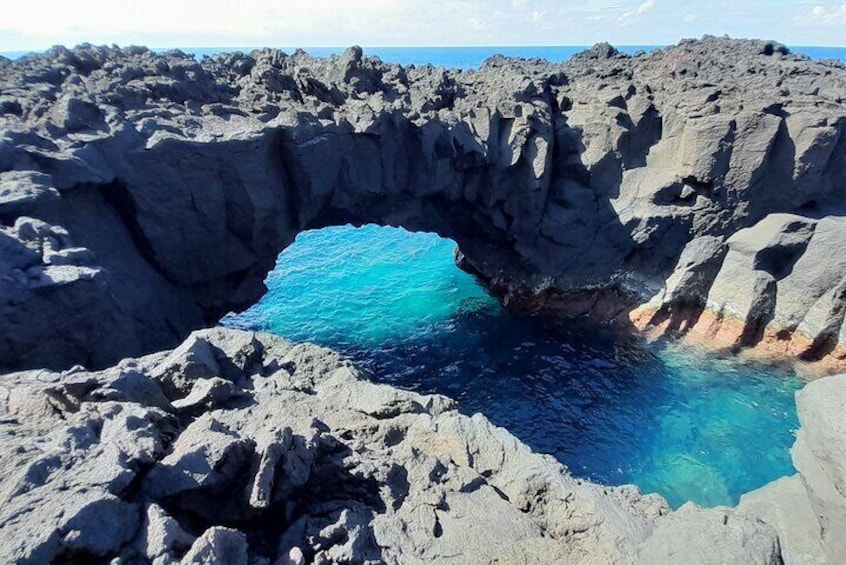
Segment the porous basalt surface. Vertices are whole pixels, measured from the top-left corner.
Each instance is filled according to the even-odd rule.
[[[754,348],[823,364],[829,371],[844,367],[845,226],[842,214],[846,195],[846,70],[840,63],[811,61],[773,42],[706,38],[631,57],[601,44],[561,64],[494,57],[476,71],[400,66],[365,57],[357,47],[327,60],[273,50],[217,55],[200,61],[179,52],[155,53],[143,48],[60,47],[15,61],[0,60],[0,364],[5,370],[36,367],[66,368],[76,363],[99,369],[124,358],[174,346],[189,333],[257,300],[277,254],[302,230],[342,223],[376,223],[436,232],[459,243],[462,266],[478,275],[504,302],[530,310],[555,308],[561,315],[594,316],[665,333],[691,333],[727,348]]]
[[[575,478],[551,456],[537,454],[481,415],[464,416],[447,397],[408,392],[362,380],[354,367],[334,352],[308,344],[294,345],[272,335],[217,328],[195,332],[177,349],[130,360],[96,373],[76,368],[61,373],[39,370],[0,375],[0,561],[6,563],[199,563],[224,565],[314,563],[541,563],[738,563],[778,564],[784,555],[801,555],[814,540],[802,534],[811,526],[773,520],[781,494],[769,493],[764,502],[740,511],[728,508],[700,509],[690,503],[674,513],[658,495],[642,495],[634,486],[605,487]],[[814,463],[824,472],[841,468],[844,453],[826,449],[820,430],[812,392],[802,406],[804,427],[799,442],[812,450],[799,467]],[[814,504],[824,508],[833,526],[842,520],[842,500],[830,499],[823,474],[809,479]],[[829,536],[833,551],[840,551],[836,536]]]

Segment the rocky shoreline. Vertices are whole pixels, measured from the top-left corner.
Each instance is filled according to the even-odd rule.
[[[203,58],[132,47],[60,47],[15,61],[0,58],[0,373],[0,401],[0,562],[253,563],[837,563],[845,559],[846,494],[846,376],[822,378],[796,395],[802,424],[792,455],[798,473],[745,496],[737,508],[670,510],[664,500],[631,487],[605,487],[575,478],[552,458],[534,452],[480,415],[462,416],[449,398],[414,394],[363,380],[354,367],[331,351],[270,336],[215,328],[222,315],[254,304],[277,255],[303,230],[345,223],[375,223],[437,233],[458,242],[457,261],[512,309],[615,322],[638,332],[703,340],[711,346],[797,359],[824,372],[846,371],[846,99],[846,66],[809,60],[773,42],[705,38],[630,57],[602,43],[562,64],[494,57],[475,71],[400,66],[365,57],[359,47],[327,59],[269,49]]]
[[[600,44],[564,63],[491,57],[479,70],[463,71],[426,66],[407,68],[364,56],[359,48],[325,59],[271,50],[216,55],[199,61],[184,53],[85,46],[0,62],[0,369],[106,367],[124,358],[173,347],[195,329],[214,325],[225,313],[254,304],[277,255],[300,231],[343,223],[375,223],[433,232],[457,241],[464,266],[507,303],[548,307],[556,296],[558,312],[615,319],[633,327],[684,335],[689,329],[731,349],[754,349],[800,359],[830,372],[844,369],[846,272],[844,206],[846,199],[846,70],[839,62],[813,61],[774,42],[705,38],[631,57]],[[600,296],[620,296],[620,304],[593,299]]]
[[[61,373],[39,370],[0,376],[0,536],[0,561],[26,563],[109,561],[124,563],[473,563],[825,563],[845,554],[838,533],[846,522],[846,504],[839,489],[846,477],[842,406],[846,398],[846,376],[813,381],[798,396],[802,425],[793,454],[799,473],[745,496],[738,508],[701,509],[690,503],[673,512],[658,495],[642,495],[634,486],[606,487],[575,478],[551,456],[537,454],[481,415],[462,416],[448,397],[412,393],[364,381],[352,365],[334,352],[308,344],[294,345],[273,335],[218,328],[193,333],[178,349],[122,361],[118,366],[94,373],[77,367]]]

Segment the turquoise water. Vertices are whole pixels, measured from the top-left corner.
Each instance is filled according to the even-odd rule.
[[[491,46],[487,47],[365,47],[365,54],[369,56],[377,56],[384,60],[405,65],[422,65],[430,63],[451,68],[471,69],[479,67],[485,59],[497,53],[515,57],[532,58],[536,57],[558,62],[567,60],[574,54],[588,48],[588,46]],[[795,52],[806,54],[814,59],[835,59],[846,62],[846,47],[808,47],[799,46],[790,48]],[[256,47],[189,47],[182,50],[200,57],[222,52],[237,51],[250,52]],[[326,56],[343,53],[344,47],[306,47],[307,51],[316,56]],[[631,46],[616,46],[620,51],[630,54],[653,49],[658,46]],[[0,52],[0,55],[15,59],[28,53],[25,51]],[[295,47],[279,47],[284,51],[292,53]]]
[[[554,454],[576,475],[609,484],[634,483],[646,492],[659,492],[675,507],[690,499],[705,506],[736,503],[740,494],[793,471],[788,451],[798,425],[792,396],[802,383],[791,372],[674,346],[646,348],[621,336],[516,317],[506,312],[453,263],[454,243],[431,234],[412,234],[400,229],[367,226],[357,229],[350,226],[303,233],[280,257],[276,268],[267,279],[269,291],[250,311],[224,319],[226,325],[274,332],[294,340],[306,340],[343,350],[378,380],[425,393],[438,392],[456,398],[463,413],[481,412],[538,451]]]

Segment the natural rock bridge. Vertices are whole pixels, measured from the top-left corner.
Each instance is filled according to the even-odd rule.
[[[344,223],[375,223],[435,232],[458,242],[463,264],[514,307],[618,319],[666,332],[690,332],[727,346],[754,346],[843,368],[846,301],[846,222],[841,216],[846,196],[846,70],[839,62],[813,62],[772,43],[705,38],[631,58],[601,44],[563,64],[492,57],[478,72],[397,66],[364,57],[357,47],[328,60],[270,50],[197,59],[180,53],[156,54],[142,48],[60,48],[13,62],[0,62],[0,368],[103,366],[124,357],[174,346],[193,329],[215,323],[224,313],[250,305],[263,293],[263,280],[281,250],[302,230]]]

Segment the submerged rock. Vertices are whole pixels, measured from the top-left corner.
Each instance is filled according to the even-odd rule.
[[[681,556],[696,563],[778,563],[782,557],[796,557],[796,537],[782,532],[792,524],[726,508],[702,510],[690,504],[674,513],[658,495],[643,495],[635,487],[605,487],[575,478],[552,457],[537,454],[481,415],[461,416],[448,398],[404,391],[362,380],[355,368],[334,352],[307,344],[293,345],[276,336],[217,329],[195,333],[175,351],[121,363],[152,386],[185,391],[184,383],[219,378],[238,385],[241,394],[222,404],[196,403],[197,414],[170,407],[151,406],[148,387],[129,387],[120,400],[110,399],[117,368],[98,372],[78,370],[64,374],[33,371],[0,376],[0,536],[0,561],[33,563],[118,558],[124,562],[187,563],[678,563]],[[219,367],[208,376],[208,356],[197,356],[193,344],[204,342]],[[784,538],[793,553],[784,553]]]
[[[846,193],[846,68],[792,54],[776,42],[706,38],[630,57],[603,43],[561,64],[493,56],[479,70],[459,71],[426,66],[406,68],[365,57],[360,47],[326,59],[271,50],[219,55],[197,61],[185,53],[99,47],[60,48],[4,64],[0,91],[0,369],[106,367],[124,357],[173,347],[190,333],[256,301],[278,253],[302,230],[349,222],[397,225],[453,238],[461,248],[460,261],[508,305],[614,320],[667,333],[693,332],[712,343],[798,357],[833,370],[846,367],[842,247]],[[787,214],[804,228],[783,242],[771,230]]]

